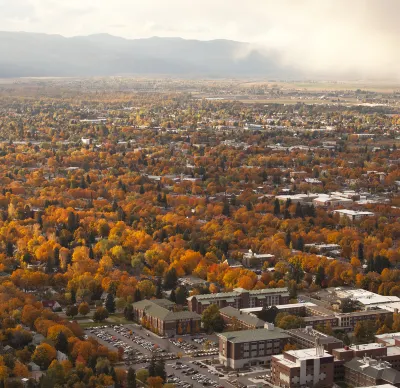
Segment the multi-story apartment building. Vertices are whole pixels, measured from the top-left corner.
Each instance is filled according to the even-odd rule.
[[[374,310],[369,310],[356,312],[346,313],[336,313],[335,315],[338,320],[338,327],[353,329],[355,327],[356,323],[361,321],[381,319],[384,320],[388,317],[393,316],[393,312],[388,311],[383,309],[378,309]]]
[[[262,320],[251,314],[246,314],[241,311],[229,306],[220,309],[220,313],[226,324],[234,324],[242,329],[248,330],[253,329],[264,328],[265,322]]]
[[[269,366],[272,356],[282,353],[284,347],[288,342],[290,336],[281,329],[277,328],[272,324],[267,324],[267,328],[241,331],[227,332],[219,334],[219,360],[224,366],[233,369],[238,369],[251,366],[260,365]]]
[[[254,307],[266,307],[274,305],[287,304],[289,301],[289,295],[287,287],[283,288],[268,289],[254,290],[247,290],[240,288],[236,288],[231,292],[200,295],[194,295],[187,298],[188,302],[189,310],[200,314],[208,307],[212,304],[216,304],[220,308],[230,306],[238,309]]]
[[[170,301],[162,299],[156,299],[154,300],[143,300],[132,304],[133,308],[133,316],[135,321],[149,327],[149,329],[163,336],[169,336],[167,337],[183,334],[199,333],[201,326],[201,318],[197,313],[189,311],[173,311],[175,305]]]

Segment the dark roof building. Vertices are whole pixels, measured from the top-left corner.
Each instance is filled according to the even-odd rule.
[[[233,369],[239,369],[257,365],[261,365],[265,366],[270,364],[272,356],[282,353],[284,347],[288,342],[290,337],[282,329],[274,327],[274,324],[267,324],[267,328],[250,330],[227,332],[219,334],[219,360],[225,367]]]
[[[194,311],[200,314],[208,307],[212,304],[216,304],[220,309],[229,306],[239,309],[254,307],[266,307],[274,305],[287,304],[289,300],[289,295],[287,287],[283,288],[268,289],[252,290],[246,290],[242,288],[236,288],[230,292],[217,293],[213,294],[194,295],[187,298],[190,311]]]
[[[388,362],[375,360],[368,357],[362,358],[355,358],[350,361],[346,362],[344,366],[345,370],[345,382],[350,385],[360,387],[365,387],[373,385],[387,384],[388,383],[400,388],[400,372],[392,368]]]
[[[174,311],[175,304],[165,299],[156,299],[152,300],[143,300],[132,304],[134,320],[135,320],[156,333],[163,336],[172,336],[184,334],[197,333],[200,329],[200,322],[201,318],[197,313],[189,311]]]
[[[251,329],[264,328],[265,322],[253,315],[245,313],[230,306],[220,309],[220,313],[222,317],[227,324],[231,324],[236,323],[240,328],[247,329]]]
[[[286,330],[286,333],[291,336],[291,342],[292,342],[302,349],[305,349],[314,347],[317,341],[323,346],[324,350],[330,353],[334,349],[343,348],[343,342],[335,337],[327,335],[314,329],[310,327],[296,329]]]

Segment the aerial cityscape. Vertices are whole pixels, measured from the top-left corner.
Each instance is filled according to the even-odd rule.
[[[231,11],[224,14],[221,2],[193,1],[193,13],[183,0],[171,0],[170,9],[160,0],[148,2],[116,0],[114,9],[107,2],[87,0],[59,6],[44,0],[19,1],[0,4],[2,8],[0,42],[3,52],[0,65],[0,388],[201,388],[312,388],[400,387],[400,80],[394,43],[400,32],[392,23],[400,4],[393,0],[315,1],[249,0],[254,10],[244,12],[238,0],[232,0]],[[361,33],[369,38],[378,58],[368,60]],[[297,36],[310,39],[297,63]],[[320,47],[322,37],[341,61]],[[269,15],[272,10],[277,15],[288,14],[282,25]],[[271,23],[268,27],[252,25],[263,17]],[[331,19],[346,12],[341,24]],[[131,10],[133,25],[124,24]],[[348,36],[347,46],[342,40],[344,31]],[[320,27],[321,37],[313,36]]]

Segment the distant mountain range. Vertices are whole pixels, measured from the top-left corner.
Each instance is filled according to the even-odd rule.
[[[215,77],[246,76],[289,77],[300,75],[296,70],[279,65],[279,54],[272,52],[260,52],[247,43],[225,40],[200,41],[171,38],[126,39],[105,34],[101,34],[68,38],[58,35],[17,32],[0,32],[0,77],[73,76],[97,76],[120,75],[167,75]]]

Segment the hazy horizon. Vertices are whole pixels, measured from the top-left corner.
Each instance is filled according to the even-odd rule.
[[[175,0],[168,1],[154,0],[146,3],[135,0],[116,0],[111,3],[104,0],[73,0],[63,3],[52,0],[0,0],[1,9],[0,22],[2,31],[30,32],[61,35],[66,37],[108,34],[129,39],[156,37],[179,37],[184,39],[207,40],[222,39],[252,43],[245,50],[236,52],[238,58],[246,57],[251,49],[278,53],[281,66],[292,66],[310,75],[323,73],[338,77],[344,74],[353,74],[357,78],[400,79],[400,71],[397,64],[400,59],[397,44],[400,37],[400,27],[395,19],[400,12],[400,2],[393,0],[300,0],[250,0],[244,5],[242,1],[232,0],[228,3],[218,0],[191,1]]]

